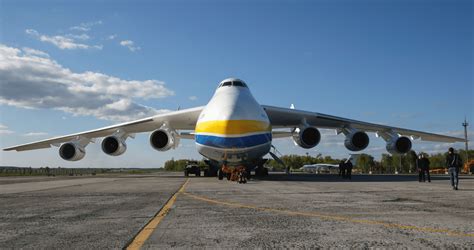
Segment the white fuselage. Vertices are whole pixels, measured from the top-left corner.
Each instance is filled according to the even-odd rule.
[[[254,160],[259,159],[269,152],[272,138],[270,122],[266,113],[260,105],[253,97],[249,90],[246,86],[220,86],[200,115],[195,128],[195,139],[198,152],[208,158],[232,166],[241,165]]]

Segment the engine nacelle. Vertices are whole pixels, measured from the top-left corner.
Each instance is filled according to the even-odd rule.
[[[369,144],[369,138],[367,134],[365,132],[361,131],[354,131],[348,134],[347,133],[344,144],[347,149],[353,151],[357,151],[364,150]]]
[[[297,145],[298,145],[303,148],[307,149],[312,148],[319,144],[321,137],[321,135],[318,129],[314,127],[303,127],[301,128],[297,128],[293,133],[293,139]]]
[[[178,146],[179,142],[179,138],[176,132],[173,130],[166,128],[161,128],[154,131],[150,134],[149,140],[151,145],[155,150],[162,151],[166,151],[170,149],[175,148]]]
[[[125,140],[119,137],[115,136],[108,136],[103,139],[101,145],[103,152],[109,155],[113,156],[117,156],[122,154],[126,151],[127,147]]]
[[[403,154],[407,153],[411,150],[412,146],[412,143],[410,139],[406,137],[400,136],[402,137],[392,137],[388,142],[387,140],[386,149],[387,151],[392,154]]]
[[[60,146],[59,151],[60,157],[65,160],[70,161],[77,161],[83,159],[85,155],[85,151],[84,147],[83,147],[78,144],[71,142],[67,143],[65,143]]]

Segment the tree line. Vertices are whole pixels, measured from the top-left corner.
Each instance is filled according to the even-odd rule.
[[[416,172],[416,161],[418,154],[412,150],[405,155],[393,154],[382,154],[380,160],[376,160],[372,155],[366,154],[360,154],[358,158],[357,163],[354,167],[358,171],[364,173],[372,172],[373,173],[392,173],[396,172],[403,173]],[[294,170],[300,168],[304,165],[323,163],[330,164],[338,164],[340,161],[348,159],[346,158],[340,159],[329,156],[324,156],[321,154],[314,156],[307,155],[284,155],[279,158],[285,163],[285,166],[287,166]],[[203,160],[199,161],[195,161],[187,159],[176,160],[172,159],[165,162],[164,167],[165,171],[183,171],[186,165],[191,161],[203,168],[207,167],[206,163]],[[434,169],[445,168],[446,153],[428,154],[424,153],[431,163],[429,168]],[[283,170],[284,166],[272,159],[267,161],[266,166],[275,170]],[[466,150],[459,150],[457,151],[463,160],[464,164],[466,161]],[[469,159],[474,159],[474,150],[468,150]]]

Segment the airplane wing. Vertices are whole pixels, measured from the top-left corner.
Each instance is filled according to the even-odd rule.
[[[196,107],[158,115],[146,118],[92,130],[69,135],[56,137],[26,144],[11,147],[3,149],[5,151],[13,151],[11,150],[22,151],[45,148],[49,148],[53,145],[59,144],[73,140],[79,137],[86,138],[92,140],[96,138],[108,136],[113,134],[119,130],[124,133],[131,134],[152,131],[159,128],[165,123],[170,127],[177,130],[194,130],[196,123],[201,112],[204,107]],[[183,138],[188,138],[188,136],[183,136]]]
[[[450,143],[455,142],[465,142],[466,139],[436,134],[413,130],[376,124],[360,121],[334,116],[319,113],[271,106],[262,105],[268,116],[273,128],[292,128],[297,127],[303,123],[307,123],[308,125],[320,128],[335,129],[342,129],[346,127],[349,127],[363,131],[383,134],[384,133],[396,133],[401,135],[410,137],[413,139],[420,139],[425,141],[448,142]]]

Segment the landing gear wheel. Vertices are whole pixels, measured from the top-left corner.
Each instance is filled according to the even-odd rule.
[[[239,171],[237,174],[238,176],[238,180],[239,184],[243,184],[247,183],[247,179],[246,176],[247,176],[247,172],[245,170],[241,170],[243,171]]]
[[[245,174],[246,179],[249,180],[251,179],[251,171],[250,170],[246,170],[244,174]]]
[[[224,176],[223,172],[220,168],[218,171],[218,178],[219,180],[223,180]]]
[[[262,166],[258,166],[255,170],[255,175],[259,177],[269,176],[268,175],[268,169]]]

